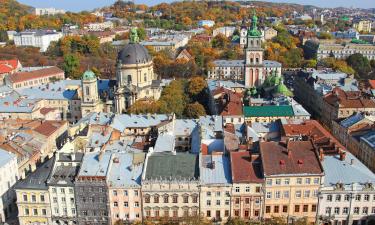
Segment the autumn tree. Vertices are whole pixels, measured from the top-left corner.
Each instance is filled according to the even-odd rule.
[[[185,113],[184,113],[186,117],[191,118],[199,118],[200,116],[204,116],[206,115],[206,111],[204,107],[204,106],[197,102],[193,102],[195,103],[187,104],[187,105],[185,109]]]
[[[348,57],[347,60],[346,59],[348,65],[352,67],[355,71],[357,76],[364,79],[368,79],[368,75],[371,71],[372,70],[371,67],[369,60],[361,54],[359,52]]]
[[[353,68],[347,64],[347,62],[343,60],[336,59],[333,57],[329,57],[322,60],[321,61],[322,64],[326,67],[332,68],[335,70],[340,71],[347,74],[354,74],[355,72]]]

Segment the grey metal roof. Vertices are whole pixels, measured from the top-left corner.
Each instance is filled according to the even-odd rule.
[[[59,185],[66,186],[73,186],[75,177],[77,175],[79,168],[79,166],[57,166],[53,171],[50,176],[47,182],[49,186],[50,185],[56,185],[61,186]]]
[[[16,158],[16,154],[15,156],[14,154],[4,150],[0,148],[0,168],[4,166],[9,163],[12,159]]]
[[[231,177],[230,162],[229,158],[223,155],[201,155],[200,160],[200,179],[202,184],[230,184],[232,181]]]
[[[46,182],[52,170],[54,161],[54,158],[51,158],[41,166],[38,168],[32,173],[26,177],[26,179],[18,181],[15,186],[15,189],[31,189],[46,190],[48,189],[47,184]]]
[[[131,43],[127,45],[119,52],[118,57],[118,61],[122,64],[138,64],[147,63],[151,61],[152,59],[148,52],[148,50],[143,46],[137,43]]]
[[[340,125],[346,128],[348,128],[355,124],[363,119],[364,119],[365,116],[363,114],[359,113],[357,114],[355,114],[347,118],[340,122]]]
[[[193,154],[181,153],[177,153],[176,155],[172,154],[166,154],[164,153],[162,154],[155,153],[149,156],[148,156],[146,169],[145,173],[145,179],[148,180],[158,179],[161,180],[196,180],[199,176],[198,160],[198,156]]]

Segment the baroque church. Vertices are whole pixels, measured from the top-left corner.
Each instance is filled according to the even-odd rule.
[[[116,81],[102,80],[98,80],[94,73],[89,70],[84,73],[81,80],[82,84],[81,109],[82,117],[91,112],[107,112],[124,113],[136,101],[141,99],[146,100],[151,99],[155,100],[159,99],[163,88],[162,83],[157,77],[153,70],[153,63],[152,58],[145,47],[138,43],[139,39],[136,28],[132,28],[130,36],[130,43],[123,48],[118,54],[116,66]]]

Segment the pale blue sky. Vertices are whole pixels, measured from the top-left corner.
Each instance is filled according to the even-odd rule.
[[[91,10],[95,8],[104,6],[112,4],[116,0],[19,0],[19,2],[32,6],[37,7],[53,7],[67,10],[72,11]],[[351,7],[371,8],[375,6],[374,0],[268,0],[274,2],[288,2],[304,4],[309,4],[318,6],[323,7],[336,7],[340,6]],[[143,4],[152,5],[157,4],[163,2],[171,2],[174,0],[134,0],[138,4]]]

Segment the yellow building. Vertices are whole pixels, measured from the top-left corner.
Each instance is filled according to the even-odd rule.
[[[54,159],[50,159],[34,172],[25,179],[17,183],[15,187],[16,194],[17,198],[18,216],[20,225],[33,225],[31,224],[47,225],[51,224],[51,220],[50,199],[47,185],[46,181],[51,171],[53,162]]]
[[[359,32],[365,32],[370,33],[372,30],[372,21],[367,20],[363,20],[353,24],[353,28],[354,28]]]
[[[316,219],[318,199],[318,191],[324,175],[321,164],[313,145],[310,141],[294,141],[290,140],[285,142],[265,142],[261,143],[260,148],[265,181],[264,192],[264,209],[263,216],[266,220],[272,217],[281,217],[290,222],[303,218],[307,218],[309,222],[313,223]]]

